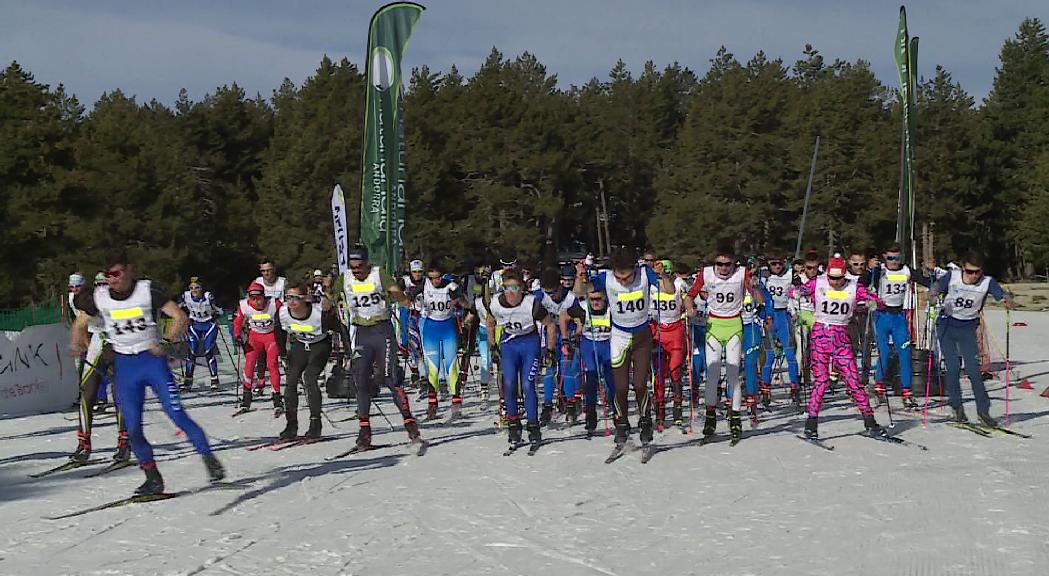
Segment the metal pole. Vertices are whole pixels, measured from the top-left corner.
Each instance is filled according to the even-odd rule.
[[[813,154],[811,162],[803,209],[796,246],[794,258],[796,259],[800,257],[803,238],[807,214],[810,199],[820,140],[820,136],[817,135]]]

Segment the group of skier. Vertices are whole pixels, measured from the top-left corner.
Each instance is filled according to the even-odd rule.
[[[856,405],[871,438],[894,441],[875,420],[865,380],[873,347],[879,350],[872,393],[880,397],[887,393],[889,359],[895,356],[903,406],[918,408],[912,389],[911,357],[916,286],[927,285],[932,306],[940,302],[935,332],[953,421],[967,422],[960,394],[960,366],[964,363],[973,388],[980,424],[997,428],[979,369],[976,332],[986,296],[1012,302],[975,256],[946,271],[926,261],[921,272],[908,268],[897,245],[877,255],[835,255],[823,263],[814,252],[791,261],[774,250],[761,259],[740,257],[727,249],[718,250],[709,264],[693,268],[645,253],[617,250],[601,268],[589,257],[544,270],[536,278],[507,255],[494,272],[478,265],[462,276],[447,275],[440,265],[411,260],[407,274],[397,279],[370,262],[366,248],[352,247],[340,288],[317,269],[311,282],[289,283],[266,258],[233,313],[232,335],[241,374],[239,415],[251,411],[253,398],[262,395],[267,372],[275,417],[284,416],[285,426],[274,443],[322,440],[321,377],[330,361],[353,376],[359,432],[351,453],[372,449],[371,405],[384,384],[400,413],[410,442],[421,455],[427,448],[404,386],[407,379],[426,401],[425,420],[437,419],[445,384],[452,397],[447,421],[462,418],[465,385],[476,352],[481,409],[488,406],[490,382],[497,382],[501,425],[508,429],[509,454],[526,444],[532,454],[542,445],[542,430],[559,410],[570,427],[582,420],[588,438],[596,434],[602,404],[614,444],[608,463],[623,455],[630,435],[631,388],[643,462],[651,458],[654,433],[665,431],[668,406],[672,425],[689,432],[697,403],[701,403],[704,441],[715,439],[720,403],[732,446],[742,438],[744,409],[756,426],[760,407],[771,406],[773,375],[783,371],[788,399],[807,414],[803,438],[818,443],[818,420],[825,392],[840,381]],[[87,463],[91,452],[92,403],[104,376],[112,377],[118,413],[118,446],[113,467],[130,465],[133,452],[147,479],[135,494],[161,494],[164,484],[142,431],[144,388],[152,387],[166,413],[201,453],[213,482],[225,476],[201,429],[183,410],[179,395],[192,389],[196,359],[205,358],[213,390],[218,389],[218,320],[224,312],[196,276],[174,301],[141,278],[123,253],[111,256],[90,291],[79,274],[70,276],[70,305],[74,309],[73,350],[82,360],[80,427],[72,463]],[[185,347],[181,386],[176,385],[168,360],[176,343]],[[299,436],[299,385],[305,390],[310,423]],[[162,336],[161,317],[169,319]]]

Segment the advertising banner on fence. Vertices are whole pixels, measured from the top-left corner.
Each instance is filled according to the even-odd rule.
[[[69,329],[65,324],[48,324],[28,327],[19,333],[0,338],[0,418],[60,410],[70,407],[76,402],[78,395],[78,378],[75,360],[68,355]]]

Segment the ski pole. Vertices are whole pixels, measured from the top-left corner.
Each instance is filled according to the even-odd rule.
[[[1005,422],[1008,426],[1010,413],[1009,409],[1010,399],[1010,385],[1011,381],[1010,376],[1010,343],[1011,321],[1011,311],[1008,306],[1006,309],[1006,332],[1005,355],[1005,369],[1006,373],[1005,378],[1006,403],[1005,410]]]

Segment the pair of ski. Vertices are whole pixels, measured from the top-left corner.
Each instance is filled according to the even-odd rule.
[[[616,444],[611,452],[604,462],[606,464],[610,464],[621,458],[627,452],[627,443],[623,443],[621,444]],[[643,444],[640,449],[641,453],[640,460],[642,464],[647,464],[654,454],[654,446],[650,444]]]
[[[332,461],[358,454],[372,451],[392,446],[392,444],[371,444],[364,446],[360,445],[356,445],[344,452],[331,456],[325,458],[326,461]],[[410,442],[409,445],[415,446],[415,452],[416,456],[424,456],[429,447],[429,442],[421,437]]]
[[[860,436],[887,443],[914,448],[923,451],[928,451],[927,447],[923,445],[896,437],[887,435],[874,435],[861,432]],[[810,438],[803,435],[796,435],[796,437],[810,444],[828,451],[834,451],[834,446],[827,444],[822,440],[817,438]]]
[[[254,411],[254,408],[247,408],[241,407],[231,414],[231,417],[235,418]],[[284,413],[284,408],[275,408],[273,411],[273,415],[274,419],[282,417]]]
[[[211,483],[199,488],[176,492],[142,495],[136,495],[108,502],[98,505],[65,514],[43,517],[48,520],[60,520],[85,515],[91,513],[133,504],[145,503],[166,500],[182,496],[220,489],[234,490],[247,488],[251,484],[242,482],[220,482]]]
[[[503,456],[509,456],[514,453],[523,446],[529,446],[527,453],[530,456],[534,456],[542,444],[542,440],[537,440],[539,441],[525,442],[524,441],[512,443],[507,450],[503,452]]]
[[[716,434],[710,434],[708,435],[704,435],[700,440],[699,444],[702,446],[714,443],[719,442],[724,438]],[[729,447],[734,447],[741,441],[742,437],[730,437],[729,442]]]
[[[1002,426],[990,426],[980,423],[980,424],[969,422],[948,422],[949,425],[958,429],[967,430],[982,436],[987,437],[993,436],[993,432],[997,432],[1008,435],[1015,436],[1026,439],[1032,438],[1031,435],[1022,433]]]
[[[247,448],[248,451],[254,451],[266,448],[272,451],[278,451],[298,446],[308,445],[333,440],[335,437],[324,436],[317,438],[311,438],[304,436],[298,436],[292,439],[284,438],[278,438],[256,445]]]
[[[98,458],[84,461],[77,461],[71,460],[53,468],[42,471],[42,472],[29,475],[30,478],[37,479],[52,475],[53,474],[99,464],[110,462],[107,466],[97,471],[87,475],[86,478],[91,478],[99,476],[131,466],[138,465],[137,461],[131,460],[119,460],[115,461]]]

